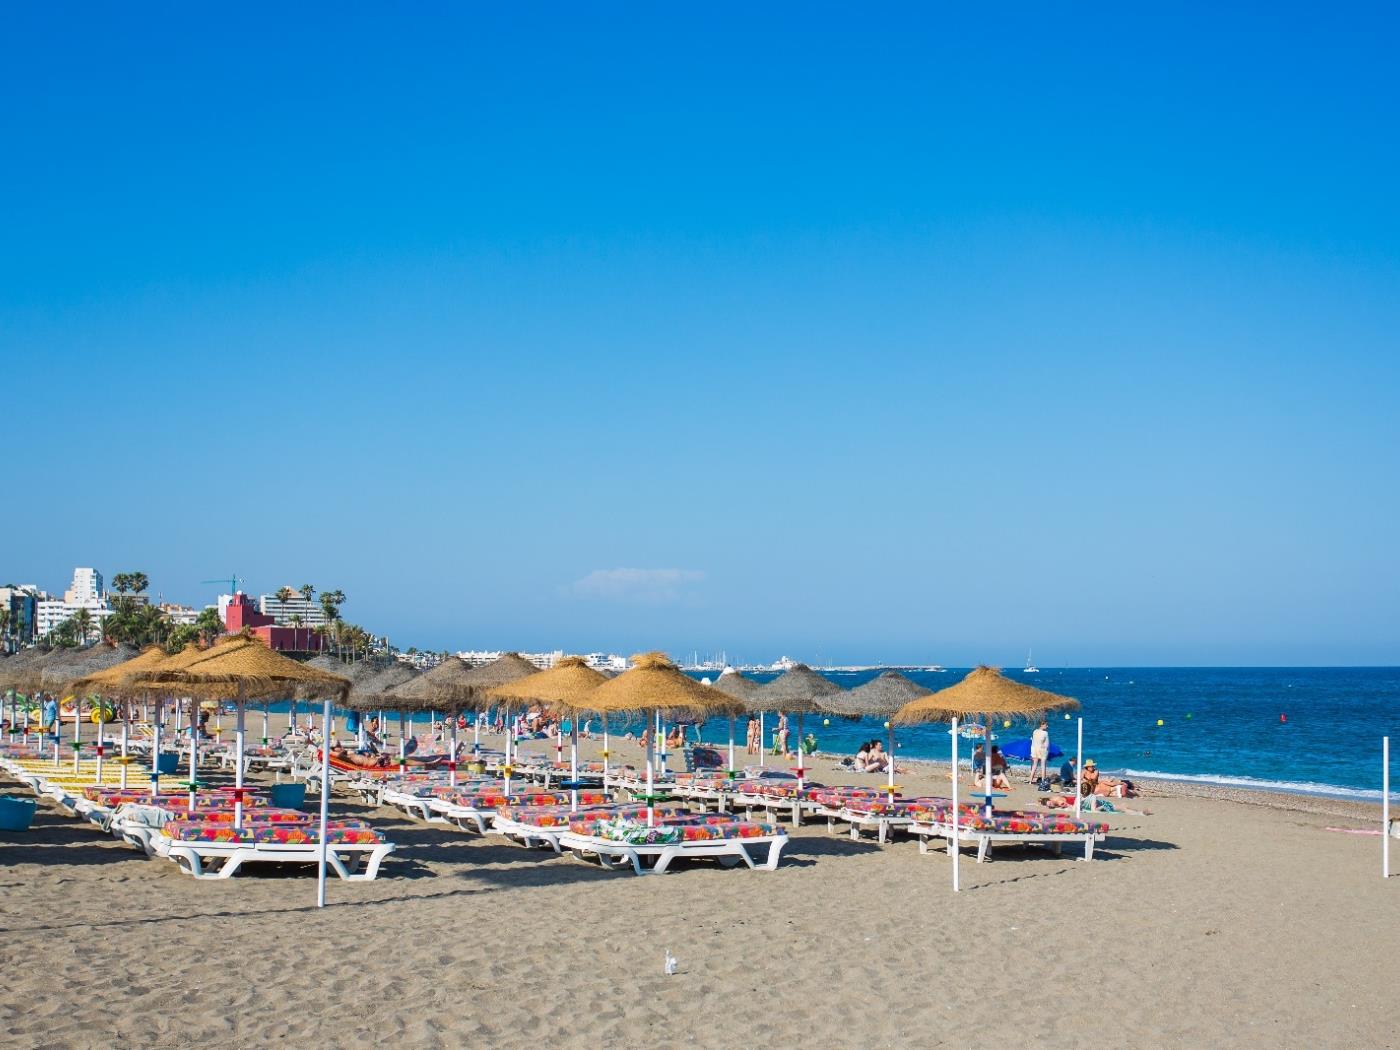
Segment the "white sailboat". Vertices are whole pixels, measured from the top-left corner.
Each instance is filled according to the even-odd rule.
[[[1034,665],[1031,658],[1032,654],[1031,650],[1028,649],[1028,653],[1026,663],[1022,673],[1030,674],[1035,673],[1039,673],[1039,668]]]

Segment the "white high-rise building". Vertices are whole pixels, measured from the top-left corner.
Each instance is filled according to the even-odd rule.
[[[88,606],[103,602],[103,576],[93,568],[75,568],[71,585],[64,595],[64,602],[72,606]]]
[[[62,600],[45,598],[36,602],[35,632],[38,637],[47,636],[59,625],[82,609],[86,609],[93,623],[89,640],[101,636],[101,622],[114,613],[103,594],[103,576],[94,569],[81,567],[74,570],[72,581]]]
[[[278,626],[293,626],[292,617],[299,617],[299,625],[305,627],[314,627],[323,625],[327,622],[324,610],[318,600],[307,600],[301,593],[297,592],[285,602],[280,601],[275,595],[262,594],[259,598],[259,613],[273,617]]]

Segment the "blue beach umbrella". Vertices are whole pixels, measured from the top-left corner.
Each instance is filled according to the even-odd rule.
[[[1024,761],[1030,760],[1032,743],[1029,737],[1009,742],[1001,749],[1004,756]],[[1057,746],[1051,743],[1048,753],[1048,759],[1062,758],[1063,751]]]

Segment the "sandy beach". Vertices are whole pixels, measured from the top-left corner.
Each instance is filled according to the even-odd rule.
[[[226,882],[199,882],[43,804],[32,832],[0,836],[0,955],[8,993],[0,1001],[2,1045],[31,1048],[136,1048],[259,1045],[577,1047],[808,1045],[816,1047],[1133,1046],[1395,1046],[1399,1042],[1400,880],[1379,878],[1379,838],[1326,829],[1377,827],[1374,808],[1330,800],[1152,786],[1147,797],[1126,803],[1150,815],[1108,814],[1112,833],[1089,864],[1037,850],[1004,850],[980,866],[964,855],[962,894],[952,895],[947,854],[920,855],[910,840],[882,846],[827,834],[824,822],[799,828],[775,873],[698,864],[642,878],[423,823],[335,795],[332,813],[367,816],[399,845],[374,883],[330,882],[327,909],[314,908],[314,877],[254,873]],[[945,790],[947,780],[924,772],[898,778],[907,794]],[[822,760],[816,774],[827,782],[851,782]],[[1019,784],[1008,802],[1028,805],[1035,795]],[[662,975],[667,949],[680,961],[676,976]],[[613,750],[629,761],[638,746],[614,741]]]

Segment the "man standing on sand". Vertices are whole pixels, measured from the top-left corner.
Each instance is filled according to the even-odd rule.
[[[1043,720],[1032,734],[1030,751],[1031,763],[1029,778],[1031,782],[1048,779],[1046,764],[1050,745],[1048,729],[1048,722]]]

